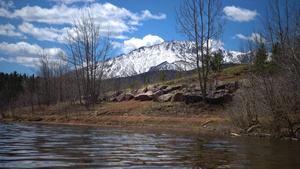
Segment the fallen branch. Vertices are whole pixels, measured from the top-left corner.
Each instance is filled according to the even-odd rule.
[[[247,129],[246,133],[248,133],[252,132],[254,128],[257,128],[261,126],[259,125],[254,125],[252,126],[248,129]]]
[[[209,120],[201,124],[201,126],[204,126],[213,121]]]

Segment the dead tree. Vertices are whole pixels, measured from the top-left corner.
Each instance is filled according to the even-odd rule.
[[[178,31],[189,39],[189,41],[194,42],[196,51],[196,62],[198,72],[198,76],[200,83],[202,94],[203,100],[206,100],[207,86],[208,77],[209,69],[209,61],[211,56],[211,52],[214,45],[213,41],[218,42],[221,35],[222,35],[225,22],[222,11],[222,5],[220,0],[184,0],[181,5],[179,10],[176,11],[176,17],[178,28],[177,26]]]

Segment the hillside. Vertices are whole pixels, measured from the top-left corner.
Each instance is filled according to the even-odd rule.
[[[128,127],[133,126],[157,128],[167,128],[189,130],[204,132],[216,132],[220,134],[229,134],[233,132],[239,132],[239,129],[234,126],[226,112],[228,111],[227,104],[206,104],[203,102],[192,104],[187,104],[184,102],[164,102],[150,101],[128,100],[129,101],[113,102],[103,102],[94,106],[86,107],[77,103],[61,102],[54,105],[48,106],[35,107],[35,111],[33,114],[31,107],[19,108],[15,109],[14,112],[8,113],[6,117],[1,119],[5,121],[33,121],[45,123],[54,123],[77,124],[81,125],[85,124],[92,125],[126,126]],[[219,80],[229,83],[243,79],[246,75],[241,70],[237,70],[242,74],[236,74],[236,69],[230,72],[228,68],[223,75],[219,77]],[[184,77],[184,78],[166,82],[176,86],[189,84],[193,86],[199,84],[196,76],[192,75]],[[160,86],[165,84],[156,84]]]

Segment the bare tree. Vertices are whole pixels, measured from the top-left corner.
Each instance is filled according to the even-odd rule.
[[[105,36],[102,35],[100,31],[100,24],[97,24],[95,17],[92,12],[87,10],[88,11],[83,11],[79,17],[74,19],[73,24],[73,31],[68,33],[68,35],[66,38],[67,43],[66,46],[68,51],[70,55],[68,60],[74,67],[76,74],[77,83],[79,96],[81,103],[81,95],[88,96],[88,100],[94,104],[96,97],[99,93],[100,88],[99,86],[104,73],[107,59],[112,49],[112,42],[111,37],[109,33]]]
[[[49,53],[46,52],[48,51],[42,50],[38,52],[39,58],[39,63],[38,65],[39,69],[37,73],[40,78],[41,78],[40,85],[39,96],[41,103],[44,104],[50,105],[53,101],[54,103],[54,96],[52,91],[53,85],[53,72],[51,60]]]
[[[65,93],[66,87],[66,75],[69,70],[69,66],[65,61],[67,57],[67,55],[61,50],[59,50],[56,55],[56,60],[55,60],[53,65],[54,67],[54,74],[57,82],[56,85],[57,85],[58,97],[59,101],[64,101],[64,99],[66,96],[66,91]]]
[[[190,41],[195,43],[197,68],[198,72],[198,76],[200,83],[202,94],[203,100],[206,100],[207,85],[209,69],[209,62],[212,49],[215,44],[211,42],[215,40],[217,43],[223,32],[223,27],[225,23],[222,13],[222,4],[220,0],[184,0],[181,5],[179,10],[176,11],[176,18],[178,26],[178,31],[188,38]]]
[[[280,62],[284,63],[287,57],[295,61],[299,66],[300,60],[295,56],[294,56],[296,47],[299,43],[300,21],[300,8],[299,3],[293,0],[270,0],[268,5],[266,8],[266,15],[262,21],[264,28],[264,33],[267,40],[273,47],[277,44],[279,44],[279,47],[282,53],[280,53],[286,56],[278,58]]]

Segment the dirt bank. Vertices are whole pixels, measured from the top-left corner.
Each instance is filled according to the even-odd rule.
[[[229,134],[232,132],[238,132],[230,120],[224,113],[225,109],[223,106],[217,105],[207,105],[202,103],[191,105],[186,105],[183,103],[161,103],[150,101],[141,102],[132,100],[123,102],[105,103],[88,108],[81,105],[71,105],[66,102],[47,107],[41,108],[34,113],[30,113],[30,110],[23,109],[17,110],[12,114],[0,120],[5,121],[29,121],[41,123],[67,124],[78,125],[116,126],[158,128],[167,129],[190,130],[202,132],[225,134]]]

